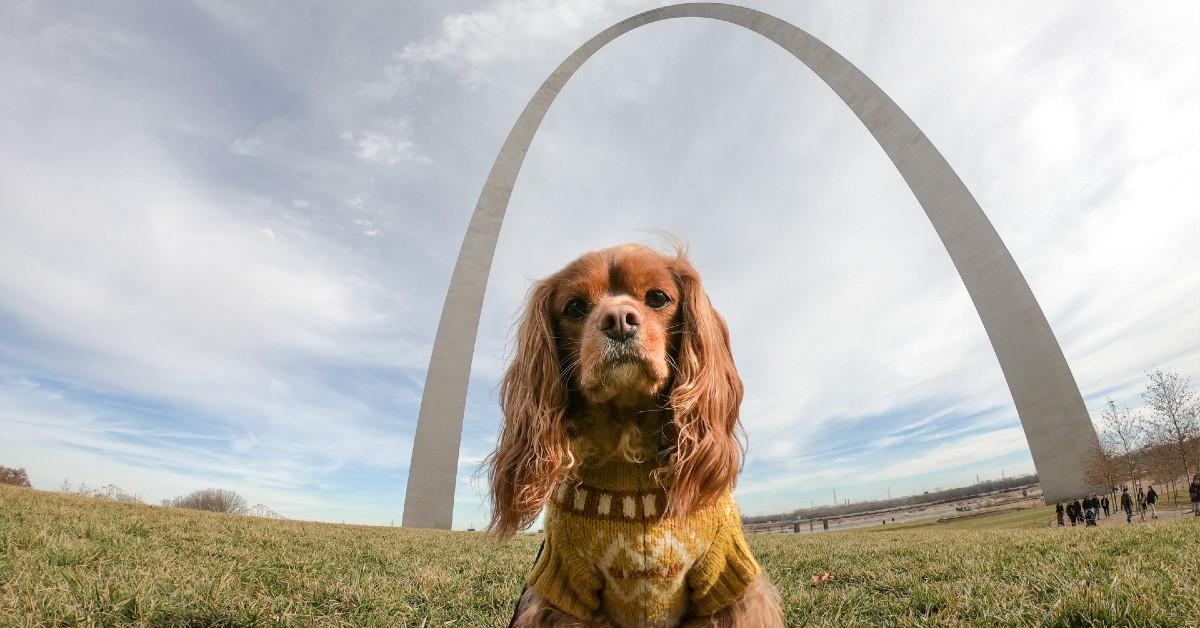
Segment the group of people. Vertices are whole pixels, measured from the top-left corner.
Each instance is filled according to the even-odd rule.
[[[1069,519],[1071,527],[1081,524],[1089,527],[1098,525],[1101,510],[1106,518],[1112,515],[1112,510],[1108,495],[1100,496],[1093,494],[1081,500],[1076,499],[1064,505],[1060,501],[1056,506],[1057,525],[1063,528],[1066,524],[1065,519]],[[1125,513],[1128,524],[1132,524],[1135,508],[1144,522],[1147,512],[1153,520],[1158,518],[1157,511],[1158,493],[1150,484],[1147,491],[1138,486],[1136,500],[1129,492],[1128,487],[1122,486],[1118,506]],[[1200,496],[1200,475],[1197,481],[1192,484]]]
[[[1081,525],[1096,526],[1102,512],[1105,519],[1119,510],[1124,512],[1128,524],[1132,524],[1136,512],[1144,522],[1149,514],[1150,519],[1158,519],[1157,508],[1159,496],[1153,485],[1148,485],[1146,490],[1139,486],[1135,495],[1130,493],[1128,486],[1121,486],[1119,499],[1115,504],[1111,504],[1108,495],[1099,496],[1092,494],[1082,500],[1077,499],[1065,504],[1059,502],[1056,507],[1057,526],[1064,527],[1068,519],[1071,526]],[[1196,473],[1189,485],[1188,490],[1193,514],[1200,518],[1200,473]]]

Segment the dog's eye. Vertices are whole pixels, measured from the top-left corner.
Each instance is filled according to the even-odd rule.
[[[572,298],[566,305],[563,311],[563,315],[569,318],[580,319],[587,315],[588,310],[588,306],[587,302],[580,298]]]
[[[670,298],[667,294],[660,290],[655,289],[648,292],[645,298],[646,304],[652,308],[659,309],[671,302]]]

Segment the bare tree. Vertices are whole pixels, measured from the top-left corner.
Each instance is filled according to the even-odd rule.
[[[1122,478],[1126,470],[1121,459],[1105,446],[1104,442],[1098,442],[1090,447],[1086,458],[1085,471],[1085,479],[1092,485],[1105,487],[1105,493],[1109,494],[1111,500],[1114,487],[1123,482]]]
[[[1141,414],[1117,405],[1110,397],[1101,413],[1102,428],[1099,434],[1099,439],[1103,447],[1110,453],[1120,466],[1123,476],[1127,477],[1132,487],[1142,475],[1139,452],[1144,435],[1143,420]]]
[[[223,489],[209,488],[195,491],[185,496],[177,497],[170,501],[169,505],[173,507],[194,509],[212,512],[217,512],[233,514],[243,514],[248,510],[246,500],[234,491]]]
[[[1182,377],[1175,371],[1157,369],[1147,374],[1149,381],[1141,396],[1150,410],[1146,425],[1149,438],[1152,443],[1167,447],[1180,471],[1187,477],[1192,477],[1192,470],[1199,464],[1195,459],[1195,442],[1200,439],[1200,403],[1188,377]]]
[[[0,484],[12,485],[20,487],[31,488],[31,484],[24,468],[13,468],[0,466]]]
[[[1175,495],[1175,484],[1179,477],[1178,461],[1171,448],[1163,444],[1152,443],[1145,447],[1142,453],[1145,469],[1150,477],[1161,486],[1168,487],[1173,499]],[[1173,500],[1173,505],[1178,503]]]
[[[138,495],[129,493],[114,484],[109,484],[92,492],[90,496],[125,503],[144,503]]]

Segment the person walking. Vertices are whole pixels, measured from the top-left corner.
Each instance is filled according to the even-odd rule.
[[[1138,512],[1142,520],[1145,521],[1146,511],[1146,496],[1141,486],[1139,485],[1137,495],[1137,504]]]
[[[1200,473],[1197,473],[1194,477],[1189,487],[1190,500],[1192,504],[1193,512],[1194,516],[1200,516]]]
[[[1088,527],[1097,527],[1098,507],[1098,499],[1093,495],[1085,499],[1085,525]]]
[[[1083,508],[1079,499],[1075,499],[1073,503],[1074,510],[1075,514],[1075,518],[1078,523],[1082,524],[1084,515],[1083,512]]]
[[[1132,526],[1133,508],[1133,502],[1131,496],[1129,495],[1127,487],[1122,486],[1122,493],[1120,499],[1120,506],[1125,512],[1128,524]]]
[[[1103,509],[1105,518],[1109,518],[1110,502],[1106,494],[1101,500],[1101,505]]]
[[[1150,485],[1146,494],[1146,504],[1152,519],[1157,519],[1156,506],[1158,495],[1153,486],[1154,485]]]
[[[1057,523],[1058,527],[1065,527],[1064,518],[1064,508],[1061,502],[1056,503],[1056,515]]]

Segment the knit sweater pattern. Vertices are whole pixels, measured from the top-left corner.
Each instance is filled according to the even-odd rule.
[[[707,616],[734,604],[761,571],[743,536],[740,515],[731,494],[727,493],[711,504],[684,517],[663,517],[667,495],[651,478],[652,465],[611,462],[582,471],[579,483],[568,482],[559,486],[548,505],[545,521],[546,544],[528,579],[529,587],[557,608],[583,621],[603,616],[623,627],[667,628],[677,626],[684,616]]]

